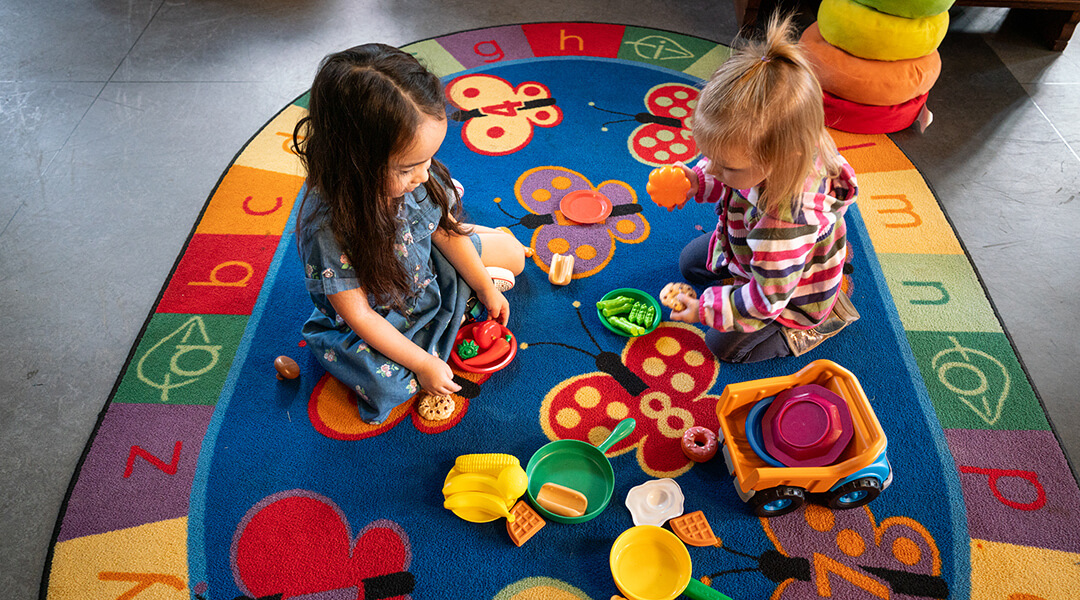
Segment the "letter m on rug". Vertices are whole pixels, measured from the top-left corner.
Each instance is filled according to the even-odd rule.
[[[169,475],[175,475],[177,471],[183,442],[179,440],[175,443],[172,457],[170,463],[165,463],[164,461],[137,445],[131,446],[123,478],[128,478],[132,475],[134,468],[136,457],[141,457],[158,469]]]

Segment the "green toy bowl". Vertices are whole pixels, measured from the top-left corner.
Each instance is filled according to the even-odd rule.
[[[640,335],[645,335],[655,330],[661,321],[661,307],[658,301],[654,297],[647,293],[637,289],[631,288],[618,288],[607,293],[602,297],[600,301],[608,300],[617,296],[626,296],[638,301],[644,302],[653,307],[656,315],[652,324],[644,329],[647,331]],[[621,336],[628,337],[635,337],[618,327],[609,323],[599,307],[597,307],[597,314],[602,324],[609,330]]]

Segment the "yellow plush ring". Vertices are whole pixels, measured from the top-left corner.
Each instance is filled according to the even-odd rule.
[[[814,23],[802,33],[800,44],[811,64],[823,90],[845,99],[862,104],[885,106],[899,104],[928,92],[937,80],[941,69],[940,55],[936,50],[922,57],[897,61],[868,60],[854,56],[826,42],[821,36],[818,24]]]
[[[851,0],[822,0],[818,14],[818,23],[822,37],[831,44],[861,58],[886,61],[904,60],[920,57],[933,52],[944,38],[949,22],[948,11],[934,16],[915,19],[899,17],[880,12]]]

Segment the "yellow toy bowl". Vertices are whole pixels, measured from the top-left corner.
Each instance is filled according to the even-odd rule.
[[[731,600],[729,597],[692,578],[692,563],[686,547],[676,535],[658,526],[644,525],[626,529],[613,543],[609,559],[612,576],[620,592],[630,600],[675,600],[681,593],[694,600]]]

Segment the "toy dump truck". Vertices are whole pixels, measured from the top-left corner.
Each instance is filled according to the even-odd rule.
[[[886,436],[858,380],[850,371],[828,360],[816,360],[793,375],[756,380],[727,385],[717,405],[724,458],[740,498],[751,506],[756,515],[765,517],[778,516],[799,508],[809,496],[822,501],[833,509],[845,509],[863,506],[877,497],[892,482],[892,471],[886,453]],[[769,424],[777,422],[774,409],[771,420],[766,416],[778,395],[796,387],[818,385],[843,399],[850,416],[843,424],[850,429],[850,438],[831,464],[816,466],[788,466],[793,460],[782,462],[769,451]]]

